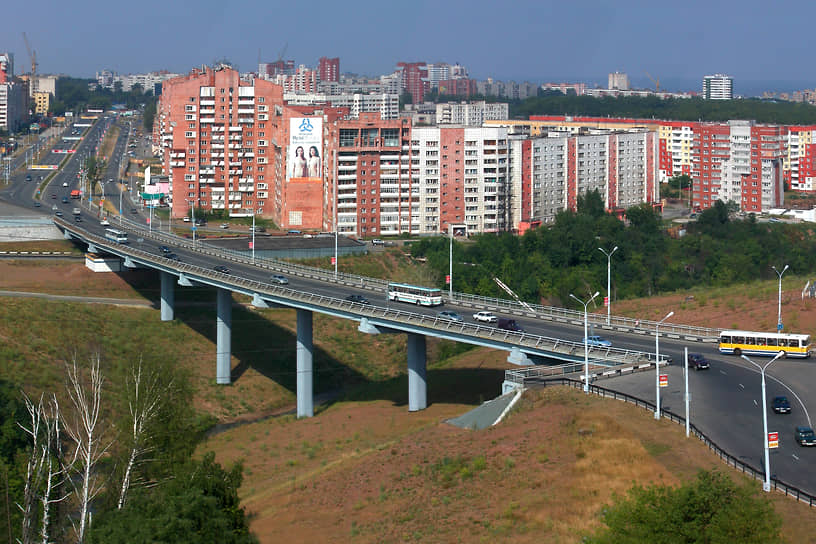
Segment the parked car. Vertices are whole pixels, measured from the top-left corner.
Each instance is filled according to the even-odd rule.
[[[524,329],[517,323],[515,319],[498,318],[497,327],[500,329],[516,332],[524,332]]]
[[[275,274],[270,277],[270,282],[282,285],[287,285],[289,282],[287,278],[283,275],[279,274]]]
[[[594,335],[596,336],[588,336],[586,339],[586,343],[591,346],[598,347],[611,347],[613,342],[600,336]]]
[[[229,228],[229,224],[225,223],[223,223],[219,225],[219,228],[223,229],[227,229]]]
[[[797,443],[802,446],[812,446],[816,445],[816,434],[812,428],[808,426],[797,426],[795,429],[795,438]]]
[[[230,274],[230,269],[227,267],[223,265],[217,265],[213,267],[213,270],[225,274]]]
[[[183,222],[189,222],[191,221],[190,217],[186,216],[183,218]]]
[[[257,227],[250,227],[249,231],[252,232],[261,233],[266,232],[266,229],[265,228],[260,226],[255,226]]]
[[[780,414],[787,414],[791,413],[791,406],[789,401],[786,396],[775,396],[772,402],[772,407],[774,412]]]
[[[438,312],[437,316],[440,318],[447,319],[455,321],[464,321],[463,317],[457,313],[449,310],[448,310]]]
[[[384,245],[384,241],[380,239],[376,239],[372,240],[372,245],[376,245],[374,246],[380,245],[380,246]]]
[[[495,323],[499,320],[497,316],[491,312],[487,311],[481,311],[472,315],[473,319],[479,322],[491,323]]]
[[[689,367],[698,370],[709,369],[710,365],[709,361],[701,354],[697,353],[688,353],[688,363]]]
[[[367,298],[361,295],[351,294],[353,295],[348,295],[345,299],[345,300],[361,304],[370,304],[370,303]]]

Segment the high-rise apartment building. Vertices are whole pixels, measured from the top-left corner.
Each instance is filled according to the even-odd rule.
[[[618,72],[608,73],[608,89],[623,90],[629,90],[630,86],[628,76],[626,73]]]
[[[428,72],[425,63],[420,62],[414,63],[409,63],[401,62],[396,65],[401,71],[401,86],[403,90],[411,94],[413,103],[417,104],[423,102],[425,93],[429,90]]]
[[[509,103],[487,103],[484,101],[477,102],[447,103],[436,104],[436,124],[444,125],[451,124],[473,126],[480,126],[487,120],[501,120],[509,118]]]
[[[320,82],[339,82],[340,69],[339,67],[340,59],[338,58],[332,58],[322,57],[319,59],[318,70],[318,74]]]
[[[705,75],[703,79],[702,94],[704,99],[721,100],[729,100],[733,98],[733,79],[729,76],[723,74]]]

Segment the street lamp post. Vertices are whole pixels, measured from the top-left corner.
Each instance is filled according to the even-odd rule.
[[[659,352],[659,325],[674,315],[675,312],[671,311],[662,319],[655,324],[655,352],[656,356],[655,365],[656,373],[655,377],[656,381],[656,405],[654,417],[656,420],[660,420],[660,389]]]
[[[763,491],[770,492],[770,475],[769,454],[768,437],[767,412],[765,371],[767,367],[777,360],[785,355],[785,351],[779,351],[775,357],[763,366],[761,366],[751,360],[746,355],[741,355],[742,359],[750,363],[759,369],[761,374],[761,385],[763,413],[763,433],[764,457],[765,479],[763,483]]]
[[[607,274],[607,325],[610,325],[611,317],[611,257],[617,250],[619,246],[615,246],[612,250],[608,252],[602,248],[598,248],[603,254],[607,256],[608,261]]]
[[[449,302],[452,302],[453,282],[453,278],[452,274],[453,268],[453,225],[449,223],[448,225],[449,235]]]
[[[252,262],[254,265],[255,261],[255,215],[253,210],[252,219]]]
[[[588,394],[589,392],[589,377],[588,354],[588,312],[587,308],[589,303],[591,303],[599,294],[598,290],[585,302],[574,295],[570,293],[570,297],[577,301],[584,306],[584,382],[584,392]]]
[[[778,286],[778,323],[777,328],[780,333],[783,328],[781,317],[781,300],[782,286],[781,284],[782,280],[782,276],[789,267],[790,266],[786,264],[780,273],[774,265],[772,268],[778,276],[779,281]]]
[[[191,204],[191,209],[192,231],[192,235],[193,245],[195,248],[196,234],[196,226],[194,212],[194,205],[196,201],[195,200],[191,200],[185,199],[186,201],[187,202]]]

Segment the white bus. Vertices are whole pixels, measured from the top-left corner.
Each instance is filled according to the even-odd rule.
[[[121,244],[128,243],[128,237],[126,232],[117,229],[111,228],[105,229],[105,238]]]
[[[403,302],[411,303],[424,306],[435,306],[443,304],[441,290],[437,288],[430,288],[398,283],[388,283],[387,295],[389,300]]]
[[[805,358],[810,356],[811,344],[810,335],[804,334],[761,332],[734,330],[724,330],[720,332],[719,343],[719,351],[724,354],[770,356],[774,356],[780,351],[784,351],[787,357]]]

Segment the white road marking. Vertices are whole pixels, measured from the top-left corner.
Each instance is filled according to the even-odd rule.
[[[758,404],[756,400],[754,399],[753,401],[756,407],[757,405],[758,407]]]
[[[792,457],[798,461],[799,459],[799,457],[797,455],[793,454],[792,453]]]
[[[718,371],[723,375],[727,375],[727,373],[725,371],[721,370]]]
[[[745,388],[743,384],[741,383],[739,384],[738,384],[740,388],[744,390]]]

